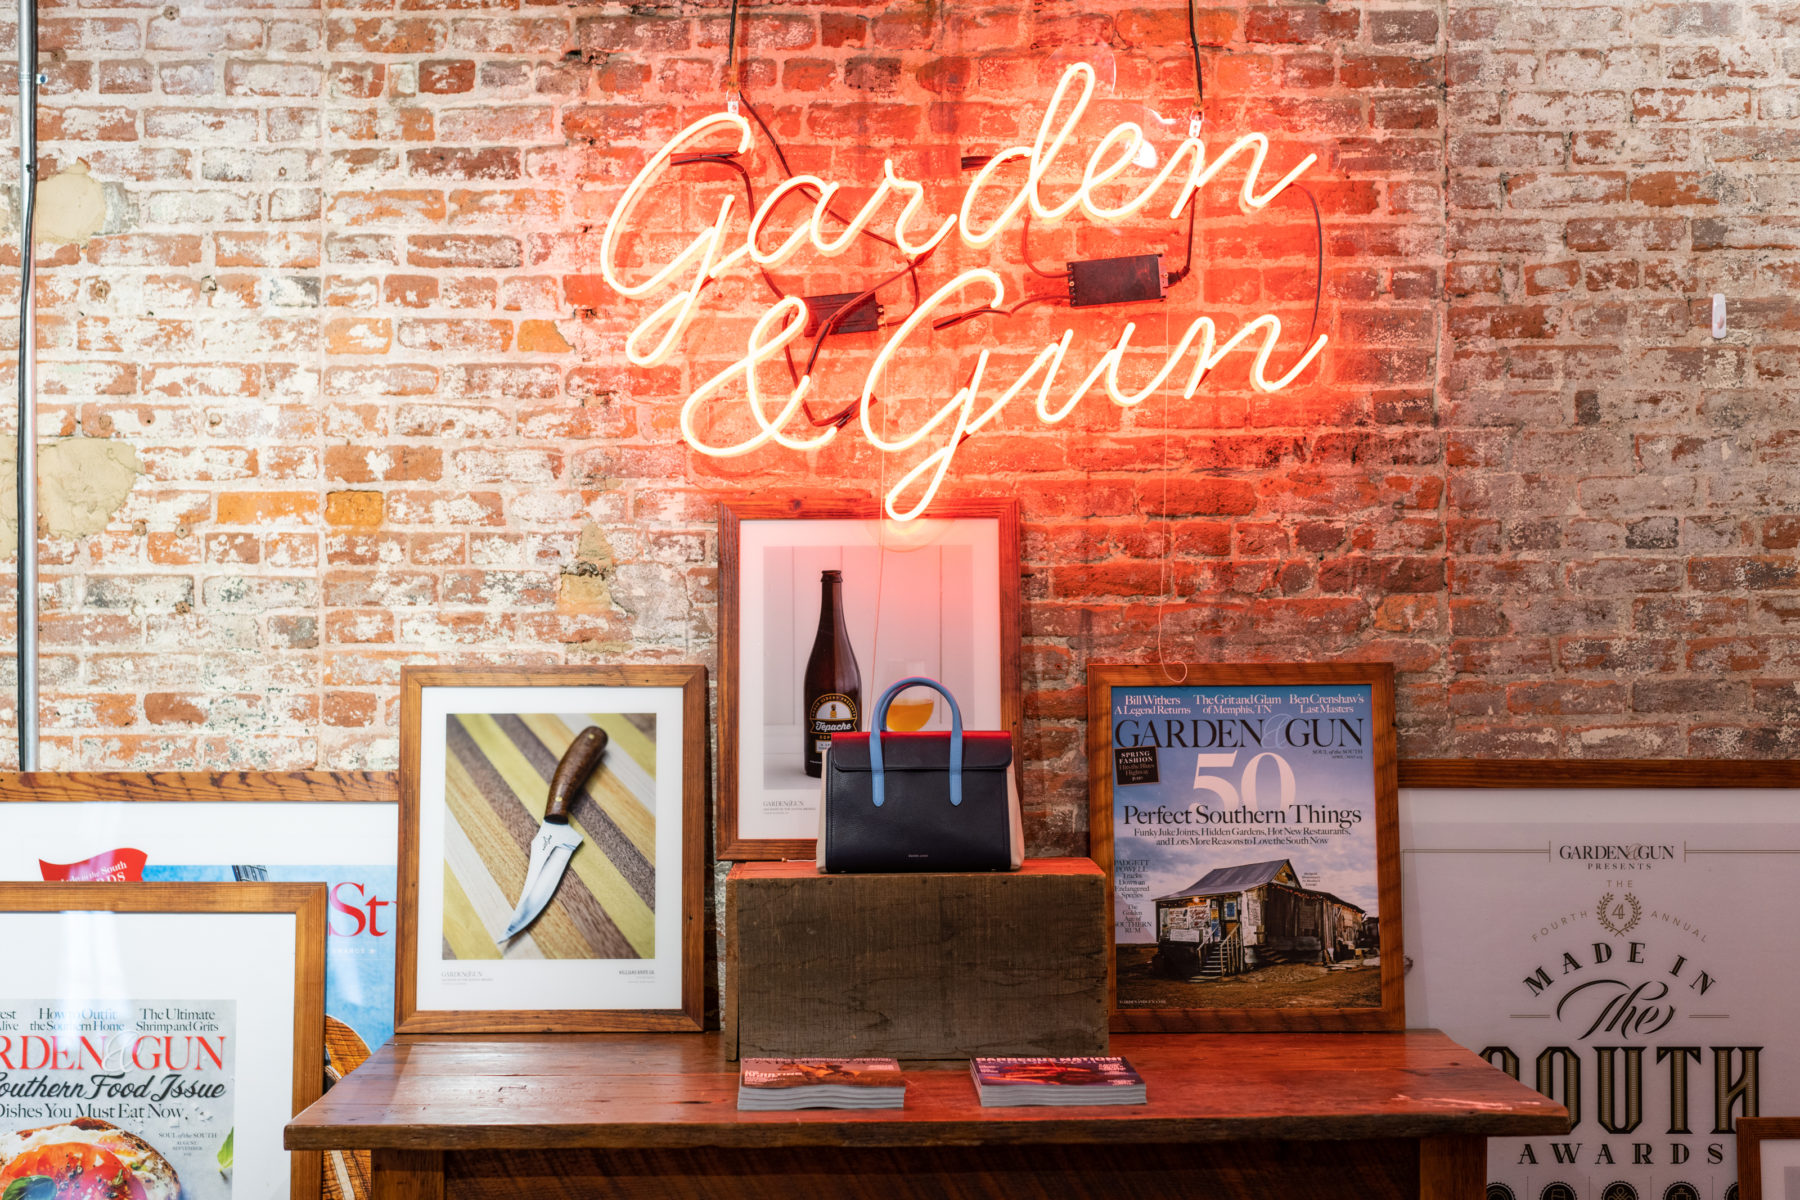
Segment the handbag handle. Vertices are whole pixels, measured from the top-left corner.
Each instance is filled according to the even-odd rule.
[[[960,710],[953,696],[940,683],[925,677],[909,677],[896,682],[885,691],[877,704],[869,744],[873,800],[875,807],[884,805],[884,773],[881,737],[890,703],[899,692],[914,686],[929,687],[944,697],[950,708],[952,723],[949,763],[949,787],[952,806],[960,806],[962,799],[963,729]]]

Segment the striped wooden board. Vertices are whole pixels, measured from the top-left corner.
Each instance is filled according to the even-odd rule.
[[[545,958],[630,959],[654,957],[656,727],[654,714],[454,714],[447,718],[445,892],[442,954],[445,960]],[[584,835],[551,902],[533,925],[501,950],[497,943],[522,892],[531,841],[540,828],[555,767],[578,731],[597,724],[610,736],[603,759],[572,807],[572,822]]]

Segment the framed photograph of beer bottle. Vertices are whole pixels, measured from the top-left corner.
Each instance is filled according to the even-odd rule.
[[[728,502],[721,507],[721,805],[720,858],[728,861],[812,857],[820,803],[819,754],[834,732],[867,731],[867,710],[890,683],[909,676],[935,677],[956,696],[966,728],[1008,730],[1018,737],[1021,718],[1018,511],[1015,501],[944,501],[927,516],[903,523],[884,518],[876,501]],[[948,729],[948,714],[929,690],[898,696],[888,715],[890,729]]]

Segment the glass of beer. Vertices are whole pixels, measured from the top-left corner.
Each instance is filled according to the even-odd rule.
[[[887,711],[886,726],[887,731],[918,731],[924,729],[931,719],[936,708],[937,692],[925,687],[911,687],[896,695],[890,703]],[[920,660],[889,661],[882,673],[888,681],[887,687],[903,678],[928,675],[926,663]]]

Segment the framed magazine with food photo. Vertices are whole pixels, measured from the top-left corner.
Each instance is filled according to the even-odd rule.
[[[1010,731],[1017,743],[1021,718],[1018,511],[1016,501],[939,501],[925,519],[893,522],[871,501],[726,502],[720,514],[720,787],[720,858],[730,861],[813,857],[819,821],[821,755],[834,732],[867,732],[868,712],[890,683],[919,676],[940,680],[957,700],[966,729]],[[930,689],[912,688],[897,697],[887,716],[890,730],[949,730],[948,708]]]
[[[393,1035],[396,913],[397,776],[390,771],[291,772],[124,772],[0,774],[0,822],[8,835],[0,841],[0,880],[80,882],[319,882],[327,884],[325,1079],[330,1082],[354,1070]],[[324,1200],[365,1200],[370,1191],[369,1151],[328,1151],[324,1171]]]
[[[1391,664],[1096,664],[1088,667],[1088,744],[1091,854],[1108,878],[1108,916],[1113,938],[1109,987],[1113,1030],[1371,1030],[1404,1028],[1393,679]]]
[[[703,898],[706,804],[706,671],[700,666],[568,666],[511,671],[480,667],[402,669],[397,1028],[399,1032],[585,1032],[615,1030],[699,1030],[703,1019]]]
[[[0,1103],[0,1181],[17,1197],[129,1197],[140,1200],[320,1200],[321,1155],[287,1151],[282,1143],[286,1122],[323,1093],[326,887],[316,883],[0,883],[0,938],[15,961],[35,963],[29,979],[14,971],[0,985],[0,1055],[7,1062],[5,1103]]]

